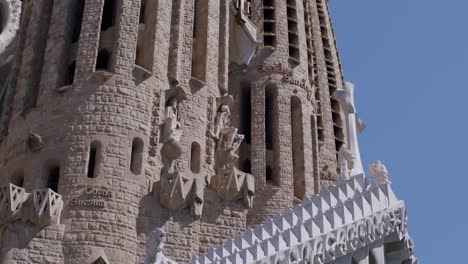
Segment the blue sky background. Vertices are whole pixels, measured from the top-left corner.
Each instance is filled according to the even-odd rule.
[[[409,213],[409,229],[416,246],[416,253],[422,264],[466,264],[468,228],[468,46],[468,0],[330,0],[329,4],[341,57],[345,79],[356,84],[356,101],[359,114],[368,126],[360,137],[361,151],[365,165],[378,159],[382,160],[388,167],[394,190],[400,199],[405,199]]]

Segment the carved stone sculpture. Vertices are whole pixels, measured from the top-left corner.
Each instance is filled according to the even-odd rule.
[[[44,138],[37,134],[33,132],[29,132],[29,134],[26,140],[26,144],[29,150],[33,152],[36,152],[40,150],[44,146],[45,142]]]
[[[164,230],[160,228],[156,228],[156,229],[152,231],[149,235],[147,239],[146,246],[146,255],[144,264],[176,264],[176,262],[164,256],[163,251],[166,239],[166,234]]]
[[[172,173],[166,173],[161,175],[160,188],[161,186],[160,195],[160,200],[163,205],[167,208],[171,210],[176,210],[185,207],[187,203],[192,187],[194,180],[181,174],[180,172],[174,172]]]
[[[344,87],[339,89],[334,93],[334,97],[338,100],[345,114],[346,128],[346,134],[349,148],[354,157],[354,165],[350,169],[351,171],[350,176],[353,176],[364,173],[358,142],[358,130],[362,131],[365,127],[365,124],[357,117],[355,104],[354,99],[354,91],[355,87],[352,83],[346,82]]]
[[[219,194],[224,200],[233,201],[243,197],[245,205],[251,208],[253,205],[253,199],[255,192],[254,179],[252,175],[243,172],[234,167],[238,157],[237,152],[245,136],[237,133],[238,129],[234,127],[230,126],[230,110],[227,104],[222,103],[217,113],[214,129],[210,134],[216,141],[216,172],[217,172],[215,184]]]
[[[388,171],[385,165],[379,160],[374,164],[370,164],[369,166],[369,170],[370,176],[374,181],[377,184],[381,184],[390,183]]]
[[[197,218],[199,218],[202,214],[204,202],[204,194],[206,186],[206,180],[207,179],[198,177],[194,179],[193,186],[193,193],[192,202],[193,200],[192,209],[192,215]]]
[[[339,179],[341,180],[345,180],[349,179],[351,171],[351,170],[354,166],[354,159],[355,159],[353,154],[349,149],[346,143],[341,146],[341,147],[338,153],[338,162],[340,170]]]

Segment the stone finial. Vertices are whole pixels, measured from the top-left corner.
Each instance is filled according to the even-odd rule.
[[[370,164],[369,166],[369,170],[370,176],[374,181],[377,184],[381,184],[390,183],[388,171],[385,165],[384,165],[380,160],[373,164]]]
[[[29,132],[29,134],[26,140],[26,144],[29,150],[33,152],[36,152],[42,149],[45,143],[45,141],[43,137],[33,132]]]
[[[166,235],[165,231],[161,228],[155,228],[149,235],[147,239],[146,246],[146,255],[144,264],[177,264],[172,260],[168,259],[163,253],[164,246],[166,241]]]

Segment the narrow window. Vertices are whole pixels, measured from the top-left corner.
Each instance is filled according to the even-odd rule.
[[[88,161],[88,165],[87,176],[90,178],[96,178],[98,169],[97,167],[98,163],[98,152],[99,152],[101,148],[101,144],[99,142],[95,141],[93,141],[90,146],[89,157]]]
[[[76,61],[73,61],[69,66],[68,64],[67,70],[67,74],[66,78],[65,85],[69,85],[73,84],[74,80],[75,73],[76,67]]]
[[[292,140],[293,162],[293,170],[294,190],[294,194],[296,198],[300,199],[304,199],[305,193],[305,178],[304,155],[304,144],[303,121],[302,107],[301,100],[295,96],[291,98],[291,122]]]
[[[109,52],[105,49],[101,49],[103,50],[99,51],[96,64],[96,70],[104,70],[109,69],[110,63],[110,56]]]
[[[278,117],[279,119],[279,109],[278,94],[277,87],[270,85],[265,88],[265,136],[266,158],[266,180],[267,184],[272,184],[276,186],[280,186],[280,157],[279,134],[280,127]]]
[[[139,19],[138,32],[136,49],[135,62],[136,65],[143,67],[145,66],[143,62],[144,60],[143,47],[145,38],[146,28],[146,0],[141,0]]]
[[[194,3],[193,31],[192,56],[192,61],[191,76],[196,79],[205,83],[206,79],[206,60],[208,32],[208,0],[195,0]]]
[[[115,27],[117,18],[117,0],[104,0],[104,4],[102,13],[101,24],[99,39],[99,51],[97,56],[96,65],[96,70],[111,71],[111,63],[112,53],[117,39]]]
[[[272,184],[273,182],[273,169],[269,166],[267,166],[266,169],[266,183],[268,184]]]
[[[57,193],[58,193],[58,189],[60,173],[60,167],[55,165],[48,168],[48,178],[47,187],[53,191]]]
[[[201,161],[201,150],[200,146],[197,142],[193,142],[191,146],[191,150],[190,167],[191,171],[196,174],[200,173]]]
[[[274,104],[273,99],[274,101],[273,92],[268,89],[267,88],[265,99],[265,143],[266,147],[269,151],[273,149],[273,110]]]
[[[276,45],[276,19],[275,0],[263,0],[263,6],[264,18],[263,16],[264,22],[264,46],[271,47],[275,47]]]
[[[79,40],[81,32],[83,16],[84,14],[85,0],[76,0],[75,8],[71,11],[74,12],[73,23],[72,40],[72,44],[75,44]]]
[[[11,183],[16,186],[21,187],[23,187],[24,183],[24,170],[20,169],[18,169],[18,170],[14,172],[11,178]]]
[[[143,141],[139,138],[135,138],[132,143],[130,169],[133,174],[137,175],[141,174],[143,158],[143,145],[144,147]]]
[[[290,58],[291,58],[298,62],[300,58],[299,57],[299,45],[298,30],[297,19],[296,0],[287,0],[287,18],[288,30],[289,50],[289,54]]]
[[[104,2],[103,13],[101,23],[101,31],[105,31],[110,28],[115,26],[116,14],[116,1],[114,0],[105,0]]]
[[[377,264],[377,261],[373,253],[371,251],[369,254],[369,264]]]
[[[314,185],[314,189],[315,193],[319,193],[319,176],[320,178],[319,171],[319,140],[318,135],[317,124],[316,120],[313,115],[312,117],[311,115],[311,124],[312,152],[313,165]]]
[[[41,2],[39,13],[40,14],[35,23],[38,25],[35,31],[36,35],[30,39],[34,39],[32,47],[33,53],[29,65],[30,68],[28,72],[29,78],[26,88],[27,89],[24,101],[24,106],[23,113],[27,112],[31,109],[35,107],[37,102],[44,64],[46,60],[45,56],[52,13],[54,4],[54,0],[46,0]]]
[[[241,112],[240,129],[240,133],[244,135],[244,141],[247,145],[251,143],[251,116],[252,112],[251,99],[251,89],[249,86],[243,85],[241,92],[240,104]]]
[[[5,26],[6,26],[8,17],[8,11],[5,6],[4,7],[2,3],[0,3],[0,35],[3,31]]]

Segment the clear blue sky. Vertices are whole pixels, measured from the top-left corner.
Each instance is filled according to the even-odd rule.
[[[416,246],[416,253],[422,264],[466,264],[468,228],[468,40],[468,0],[329,0],[330,6],[342,62],[345,79],[356,84],[356,97],[358,112],[368,126],[360,137],[361,152],[366,165],[378,159],[387,164],[394,190],[399,198],[405,200],[409,213],[409,229]]]

